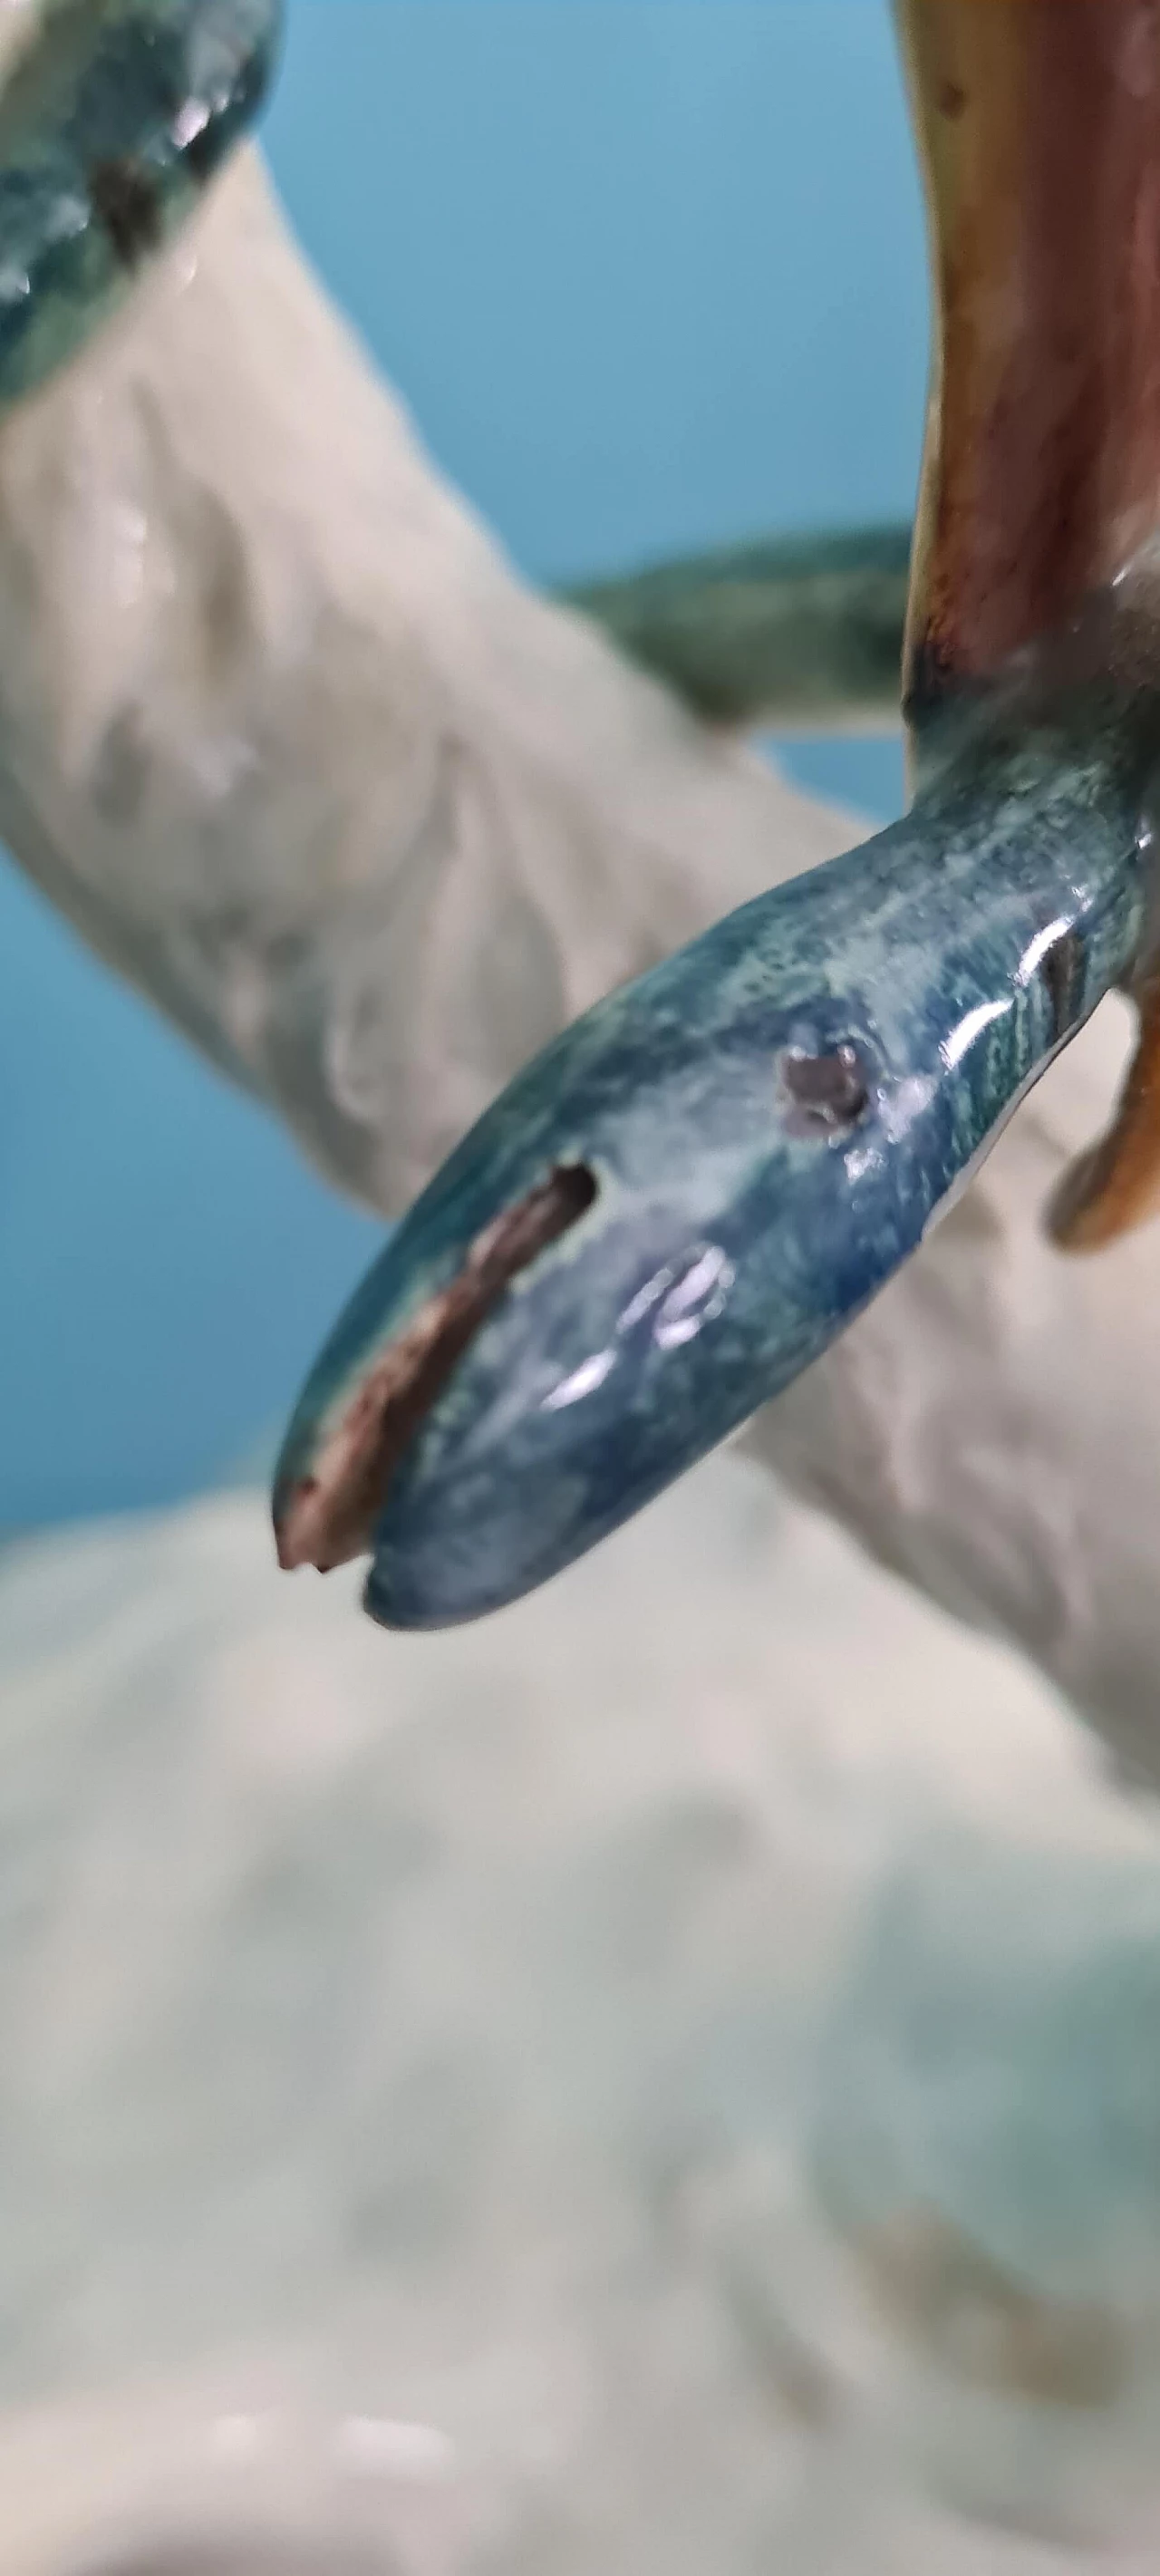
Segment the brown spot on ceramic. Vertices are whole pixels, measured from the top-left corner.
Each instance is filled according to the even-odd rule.
[[[959,83],[948,79],[943,82],[938,95],[938,107],[941,115],[953,121],[963,114],[967,104],[967,93]]]
[[[792,1105],[787,1123],[792,1132],[805,1136],[838,1134],[856,1124],[868,1107],[869,1085],[858,1049],[851,1043],[845,1043],[819,1056],[791,1050],[781,1060],[781,1078]]]
[[[126,269],[133,269],[158,246],[162,231],[162,213],[158,189],[149,174],[138,165],[126,160],[111,159],[95,164],[89,172],[89,188],[94,209],[109,238],[117,258]]]
[[[1075,931],[1070,929],[1062,932],[1041,957],[1040,971],[1050,1002],[1054,1037],[1057,1041],[1063,1038],[1074,1024],[1079,1011],[1083,982],[1083,954],[1082,945]]]

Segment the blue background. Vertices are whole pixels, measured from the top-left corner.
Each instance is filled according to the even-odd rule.
[[[549,580],[765,530],[908,514],[914,490],[926,363],[926,293],[920,211],[886,0],[291,0],[289,51],[265,141],[303,241],[409,400],[433,453],[487,514],[528,573]],[[381,1231],[315,1181],[273,1124],[207,1072],[146,1008],[89,960],[12,869],[0,866],[0,1528],[170,1499],[227,1471],[276,1419]],[[902,795],[895,745],[788,745],[796,774],[884,816]]]

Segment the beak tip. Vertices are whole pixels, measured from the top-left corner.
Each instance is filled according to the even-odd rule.
[[[293,1572],[311,1563],[320,1571],[327,1571],[322,1536],[318,1481],[311,1477],[302,1479],[284,1496],[277,1499],[274,1510],[274,1533],[278,1565],[282,1572]]]

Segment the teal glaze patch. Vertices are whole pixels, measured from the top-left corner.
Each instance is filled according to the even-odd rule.
[[[563,592],[562,601],[592,617],[633,660],[672,686],[706,721],[734,726],[773,725],[827,728],[837,723],[900,721],[901,668],[911,546],[908,524],[777,539],[702,554]]]
[[[229,150],[252,123],[269,87],[280,33],[281,0],[66,0],[48,13],[0,96],[0,405],[9,405],[37,389],[121,303],[144,262],[173,236]]]

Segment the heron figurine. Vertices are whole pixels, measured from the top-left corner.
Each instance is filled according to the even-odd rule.
[[[737,1424],[783,1482],[957,1614],[1016,1640],[1126,1756],[1154,1765],[1160,1410],[1153,1394],[1157,1229],[1137,1225],[1151,1191],[1151,325],[1156,28],[1146,0],[921,0],[902,19],[929,182],[941,324],[905,661],[916,797],[906,822],[844,858],[853,825],[790,787],[742,738],[753,725],[896,720],[911,532],[873,529],[763,544],[537,598],[426,459],[404,412],[331,307],[281,216],[249,131],[271,86],[282,36],[277,0],[0,0],[0,834],[89,945],[290,1129],[328,1178],[391,1219],[453,1158],[394,1238],[311,1382],[287,1445],[276,1509],[287,1562],[369,1553],[376,1615],[412,1623],[467,1616],[561,1566]],[[1093,1158],[1136,1010],[1141,1040],[1119,1116]],[[1042,1066],[1050,1069],[957,1205],[980,1152]],[[1093,1261],[1056,1248],[1117,1236]]]
[[[929,205],[938,329],[901,675],[914,793],[906,818],[844,856],[755,898],[586,1013],[516,1078],[431,1182],[350,1306],[306,1387],[283,1451],[275,1504],[283,1562],[331,1565],[369,1550],[368,1608],[387,1624],[417,1628],[467,1618],[515,1599],[598,1542],[811,1366],[917,1250],[1022,1097],[1113,988],[1132,994],[1140,1020],[1133,1062],[1110,1131],[1065,1177],[1042,1217],[1056,1244],[1076,1254],[1108,1245],[1160,1205],[1160,945],[1155,838],[1160,749],[1160,12],[1146,0],[905,0],[898,13]]]

